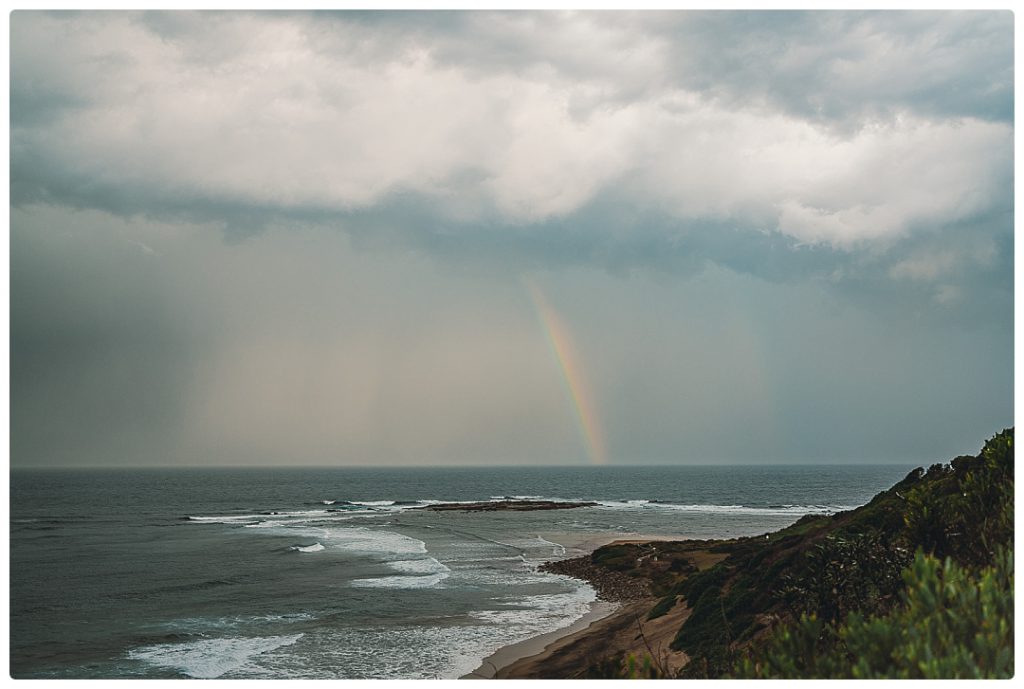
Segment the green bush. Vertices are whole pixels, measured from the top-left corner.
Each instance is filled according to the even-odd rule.
[[[974,573],[948,558],[943,562],[919,551],[910,567],[904,573],[907,588],[902,597],[902,605],[889,614],[870,618],[854,612],[839,626],[832,625],[812,614],[777,632],[771,641],[738,664],[734,675],[749,678],[894,678],[899,679],[1010,678],[1013,674],[1013,550],[999,549],[994,559],[994,564]]]
[[[1013,532],[1013,429],[1007,429],[990,439],[977,457],[959,456],[949,466],[936,465],[929,469],[925,479],[908,491],[905,497],[904,521],[906,526],[904,537],[907,543],[941,559],[948,556],[963,564],[984,565],[992,562],[996,549],[1002,544],[1009,543]]]
[[[632,544],[602,546],[591,554],[591,560],[594,564],[614,571],[625,572],[631,572],[636,566],[636,561],[642,554],[640,547]]]
[[[661,599],[651,610],[648,614],[647,619],[652,620],[660,617],[668,613],[677,603],[677,596],[673,594],[670,594]]]
[[[646,654],[640,659],[631,654],[624,656],[620,654],[602,660],[589,666],[582,674],[582,678],[591,679],[658,679],[669,678],[665,667],[654,661],[650,655]]]
[[[824,539],[805,552],[800,568],[782,578],[780,594],[790,611],[796,614],[813,615],[830,623],[838,621],[854,610],[864,613],[880,613],[891,607],[903,586],[901,573],[911,560],[906,550],[894,545],[876,531],[844,537],[836,535]]]
[[[985,582],[988,608],[1012,601],[1012,590],[1005,585],[1013,570],[1004,553],[1013,546],[1013,429],[1007,429],[989,440],[978,455],[918,469],[859,509],[835,515],[811,530],[798,523],[765,539],[737,539],[717,576],[690,582],[693,592],[717,593],[717,601],[688,596],[695,609],[671,645],[689,652],[693,660],[685,675],[717,677],[737,666],[729,658],[746,653],[750,664],[741,667],[747,676],[806,677],[940,677],[1003,676],[1012,670],[1012,611],[991,631],[969,601],[974,588]],[[924,601],[938,576],[945,596],[931,610],[946,626],[928,620]],[[967,630],[982,635],[973,646],[958,636]],[[774,626],[768,637],[775,646],[763,647],[766,642],[759,633],[767,626]],[[932,636],[917,639],[910,630],[928,628]],[[894,654],[889,663],[877,657],[886,648]],[[916,561],[909,556],[916,549],[922,552]],[[927,578],[936,566],[942,574]]]

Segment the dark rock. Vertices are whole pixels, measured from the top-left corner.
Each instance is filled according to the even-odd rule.
[[[582,557],[544,563],[539,567],[540,571],[570,576],[587,582],[596,590],[599,599],[610,601],[631,601],[647,599],[652,597],[648,581],[602,567],[593,563],[590,554]]]

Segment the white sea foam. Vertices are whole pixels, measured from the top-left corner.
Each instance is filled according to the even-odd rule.
[[[195,617],[179,618],[154,624],[150,627],[156,630],[195,634],[204,636],[210,632],[222,633],[226,630],[230,630],[254,624],[277,623],[291,624],[316,619],[314,615],[307,613],[284,613],[282,614],[272,614],[248,616],[213,617]]]
[[[389,567],[395,570],[406,574],[417,575],[433,575],[441,573],[447,573],[451,571],[448,567],[433,557],[404,560],[398,560],[387,563]]]
[[[245,621],[253,620],[259,622],[273,622],[292,623],[308,621],[316,618],[315,616],[309,613],[286,613],[278,614],[258,615],[246,618],[238,618]]]
[[[471,616],[487,624],[485,628],[493,630],[500,629],[504,639],[503,643],[490,646],[485,643],[475,644],[464,641],[461,645],[463,653],[454,657],[463,664],[455,666],[456,678],[477,668],[485,657],[502,646],[514,643],[570,625],[585,615],[597,597],[594,589],[575,580],[570,580],[574,588],[567,592],[544,595],[512,596],[498,598],[494,601],[499,607],[471,612]]]
[[[530,587],[550,585],[553,578],[563,578],[558,575],[540,572],[537,568],[541,560],[531,561],[519,555],[506,557],[495,557],[484,559],[457,560],[448,563],[457,579],[459,585],[466,584],[472,587],[483,586],[497,586],[499,591],[522,586]],[[564,578],[567,585],[579,585],[578,580]]]
[[[366,595],[383,596],[428,592],[441,587],[467,587],[497,598],[475,598],[474,608],[451,611],[458,617],[397,627],[354,622],[349,625],[304,627],[305,636],[297,650],[270,651],[275,647],[269,640],[251,639],[248,645],[225,640],[223,647],[197,645],[214,639],[139,649],[132,656],[155,666],[170,668],[193,677],[280,678],[346,677],[351,678],[456,678],[474,670],[487,656],[503,646],[564,627],[586,613],[595,594],[592,588],[569,578],[533,571],[521,557],[497,546],[499,542],[476,536],[468,542],[437,546],[447,554],[428,553],[425,542],[393,531],[395,525],[321,525],[325,535],[315,537],[329,551],[336,549],[378,557],[390,571],[384,576],[355,580],[349,584]],[[531,534],[507,539],[542,557],[550,557],[559,544]],[[306,530],[282,527],[279,532],[295,535]],[[272,529],[248,533],[261,536],[278,532]],[[270,634],[296,631],[294,627],[265,632]],[[231,629],[215,629],[212,634],[231,634]],[[538,590],[560,591],[549,595],[536,595]],[[291,543],[313,543],[300,537]]]
[[[452,504],[450,505],[465,504],[476,504],[482,502],[496,502],[504,499],[505,498],[497,499],[493,498],[489,500],[451,500],[429,499],[423,499],[416,501],[423,505]]]
[[[199,516],[189,516],[188,521],[211,524],[248,525],[268,521],[268,517],[273,517],[273,520],[285,520],[296,521],[300,518],[322,518],[332,513],[322,510],[304,511],[277,512],[258,514],[235,515]]]
[[[293,551],[308,553],[323,551],[326,548],[321,543],[317,542],[307,546],[291,546],[289,549]]]
[[[303,510],[299,511],[278,511],[260,514],[211,516],[188,516],[189,521],[204,524],[220,524],[253,528],[292,527],[313,522],[334,522],[351,520],[355,515],[350,513],[327,510]]]
[[[854,508],[847,506],[801,505],[784,505],[768,507],[753,507],[738,505],[703,505],[697,504],[687,505],[662,503],[655,505],[655,507],[679,511],[693,512],[746,514],[751,515],[777,515],[781,514],[799,516],[810,514],[817,514],[826,515]]]
[[[189,521],[204,523],[216,523],[231,524],[249,521],[262,519],[265,515],[253,514],[248,515],[236,515],[214,516],[188,516]]]
[[[338,505],[347,511],[358,512],[366,512],[371,514],[382,512],[394,512],[422,507],[425,503],[421,501],[403,501],[385,500],[363,501],[332,501],[322,500],[321,503],[327,505]]]
[[[652,501],[647,499],[593,500],[586,498],[572,498],[535,495],[492,495],[485,501],[496,502],[510,500],[541,500],[553,502],[583,502],[592,501],[602,508],[618,510],[654,510],[711,513],[726,513],[755,515],[787,515],[802,516],[808,514],[829,514],[854,508],[852,506],[832,505],[786,505],[760,506],[700,504],[687,504]],[[354,501],[350,504],[366,508],[371,512],[389,512],[439,504],[475,504],[482,500],[443,500],[427,498],[398,504],[391,500],[368,501]]]
[[[407,589],[430,588],[435,587],[450,576],[451,569],[433,557],[392,561],[387,563],[388,567],[403,574],[396,576],[391,576],[352,580],[351,585],[355,587],[368,588],[394,588]]]
[[[362,527],[329,528],[327,531],[331,546],[357,553],[385,555],[400,554],[418,554],[427,552],[426,546],[423,541],[392,531]]]
[[[288,522],[279,520],[265,520],[250,524],[245,524],[243,528],[267,528],[284,527],[288,525]]]
[[[350,585],[358,588],[383,588],[406,589],[419,589],[435,587],[448,578],[449,573],[441,573],[429,576],[393,576],[351,580]]]
[[[504,561],[525,561],[524,555],[518,554],[517,555],[501,556],[491,556],[475,558],[465,558],[461,557],[457,560],[459,564],[476,563],[490,563]]]
[[[476,611],[470,613],[473,617],[501,625],[518,624],[536,625],[546,621],[565,621],[561,626],[567,626],[588,612],[591,604],[596,598],[595,592],[588,585],[572,592],[542,595],[501,597],[493,599],[503,607],[495,609]]]
[[[361,626],[357,628],[334,628],[320,638],[313,638],[304,643],[317,658],[324,677],[332,676],[333,668],[343,667],[347,678],[414,679],[454,679],[467,674],[478,668],[483,660],[501,647],[567,626],[589,611],[595,592],[588,586],[567,580],[570,590],[550,595],[511,595],[498,598],[454,624],[443,622],[385,629]],[[296,676],[310,676],[304,667],[302,675],[296,671]],[[278,676],[285,676],[286,670],[282,667]]]
[[[307,519],[312,518],[324,518],[338,513],[321,509],[316,510],[281,511],[272,513],[274,517],[284,517],[290,519],[296,519],[303,518]]]
[[[547,545],[552,547],[552,555],[566,555],[566,549],[563,545],[548,540],[538,535],[535,539],[543,545]]]
[[[212,679],[246,668],[256,656],[296,643],[304,634],[295,634],[286,636],[206,639],[178,644],[162,644],[134,649],[128,652],[128,657],[156,666],[175,670],[190,677]]]
[[[660,502],[651,502],[647,500],[602,500],[597,502],[600,507],[608,509],[633,511],[638,510],[650,511],[657,510],[677,511],[699,513],[719,513],[757,515],[786,515],[801,516],[809,514],[819,514],[826,515],[853,508],[848,506],[810,505],[782,505],[759,507],[740,505],[683,504]]]

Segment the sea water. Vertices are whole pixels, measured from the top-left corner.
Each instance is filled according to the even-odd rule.
[[[578,580],[537,571],[541,562],[580,554],[595,541],[643,536],[715,538],[755,535],[784,527],[806,514],[828,514],[860,505],[907,474],[910,466],[734,467],[552,467],[548,468],[12,471],[11,480],[10,561],[10,666],[14,678],[454,678],[470,672],[499,647],[567,626],[585,614],[596,597],[593,590]],[[434,512],[417,508],[439,502],[510,499],[593,500],[594,507],[534,512]]]

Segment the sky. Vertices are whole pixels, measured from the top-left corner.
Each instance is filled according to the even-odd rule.
[[[10,418],[12,467],[101,466],[349,466],[845,463],[932,463],[977,451],[988,437],[1013,423],[1013,15],[1009,12],[456,12],[216,13],[15,11],[10,17]]]

